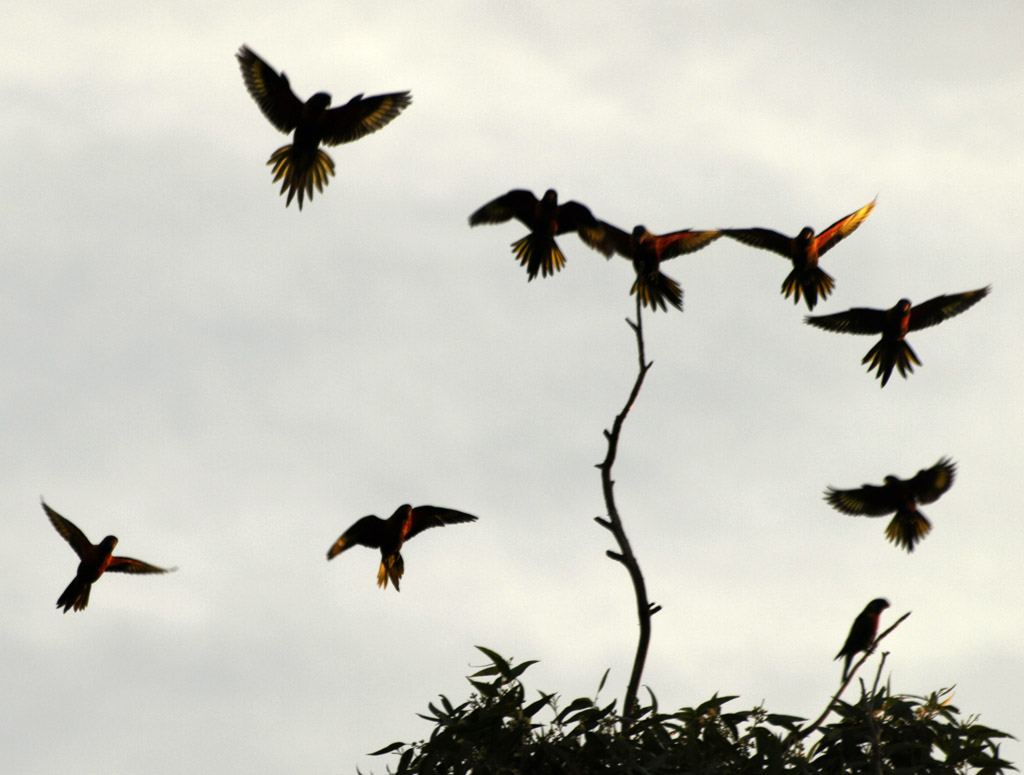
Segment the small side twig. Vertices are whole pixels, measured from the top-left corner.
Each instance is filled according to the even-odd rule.
[[[632,670],[624,699],[622,716],[624,729],[636,712],[637,695],[649,645],[651,632],[650,618],[660,607],[648,601],[645,584],[640,568],[627,537],[614,499],[612,470],[617,454],[618,444],[623,424],[638,395],[648,371],[653,364],[646,362],[645,355],[640,301],[638,295],[636,324],[626,319],[636,336],[639,362],[639,371],[624,407],[614,420],[611,430],[603,431],[609,445],[604,461],[596,466],[601,470],[602,489],[609,518],[596,517],[595,521],[614,535],[620,551],[606,551],[608,557],[624,565],[630,576],[635,593],[640,632]]]

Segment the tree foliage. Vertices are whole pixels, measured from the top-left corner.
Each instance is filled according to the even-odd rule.
[[[625,724],[614,700],[604,705],[598,698],[578,698],[563,706],[556,694],[539,691],[534,699],[527,691],[521,676],[535,661],[514,664],[488,648],[478,647],[491,662],[468,678],[474,690],[468,699],[455,706],[443,695],[421,716],[435,726],[428,739],[410,744],[395,742],[373,755],[400,754],[395,775],[526,775],[612,773],[647,775],[691,773],[785,773],[823,775],[852,773],[995,774],[1016,769],[999,755],[999,741],[1010,735],[979,724],[976,717],[964,717],[952,703],[952,689],[943,689],[926,697],[892,694],[888,686],[862,687],[857,703],[834,702],[835,721],[810,730],[799,717],[769,713],[766,709],[730,710],[736,696],[714,696],[699,705],[662,713],[652,692]],[[815,732],[815,741],[808,745],[804,730]]]

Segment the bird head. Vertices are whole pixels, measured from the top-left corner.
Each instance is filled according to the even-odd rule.
[[[308,99],[306,104],[310,107],[319,110],[325,110],[331,105],[331,98],[330,94],[323,92],[317,92]]]
[[[806,243],[810,242],[813,238],[815,233],[813,229],[809,226],[805,226],[798,234],[796,238],[798,242]]]
[[[636,225],[631,234],[632,238],[638,241],[644,238],[644,236],[648,234],[648,231],[644,225]]]
[[[100,545],[103,550],[108,553],[112,552],[116,546],[118,542],[118,538],[112,535],[107,535],[102,541]]]
[[[546,204],[553,205],[557,203],[557,192],[553,189],[547,189],[544,194],[542,200]]]
[[[898,313],[904,314],[909,313],[912,307],[912,303],[909,299],[903,298],[896,304],[895,309]]]
[[[879,614],[890,606],[889,602],[885,599],[879,598],[869,602],[868,609],[875,614]]]

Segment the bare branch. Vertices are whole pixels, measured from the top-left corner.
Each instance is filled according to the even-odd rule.
[[[638,395],[651,364],[645,360],[641,307],[638,294],[636,323],[626,320],[636,335],[639,365],[638,375],[622,410],[616,417],[611,429],[603,431],[609,445],[604,461],[597,466],[601,472],[602,488],[609,519],[596,518],[597,522],[612,532],[622,553],[607,551],[609,557],[623,564],[629,573],[635,592],[640,632],[632,670],[623,703],[622,720],[625,728],[636,713],[637,695],[649,645],[651,631],[650,618],[661,607],[652,604],[648,601],[644,579],[625,532],[614,498],[612,472],[623,423]]]

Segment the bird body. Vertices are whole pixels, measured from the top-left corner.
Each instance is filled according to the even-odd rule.
[[[75,577],[64,590],[57,602],[57,608],[63,607],[65,613],[72,608],[76,611],[84,610],[88,605],[91,587],[105,572],[119,572],[137,574],[172,572],[175,568],[165,569],[132,558],[111,556],[118,542],[116,536],[108,535],[97,545],[93,545],[79,528],[42,501],[42,507],[56,530],[69,544],[79,557],[80,561]]]
[[[327,92],[317,92],[303,103],[292,91],[287,77],[283,72],[278,73],[244,44],[236,55],[246,87],[268,120],[280,131],[286,133],[294,132],[293,142],[277,149],[266,164],[273,165],[274,183],[283,179],[281,193],[288,191],[286,206],[298,195],[298,204],[301,211],[304,198],[312,199],[314,185],[320,193],[334,174],[335,164],[328,154],[319,148],[320,144],[333,145],[354,141],[385,126],[412,102],[409,91],[384,94],[366,98],[360,93],[341,106],[330,109],[332,98]]]
[[[809,310],[813,310],[818,300],[827,298],[834,288],[835,279],[819,267],[819,259],[836,244],[854,231],[871,213],[876,203],[877,198],[861,208],[840,219],[819,234],[807,225],[793,238],[775,231],[763,228],[733,229],[721,230],[724,235],[751,246],[772,251],[791,260],[793,268],[782,284],[781,293],[787,298],[792,296],[795,305],[803,297]]]
[[[871,650],[877,632],[880,613],[890,606],[887,600],[879,598],[871,601],[854,621],[844,645],[834,659],[845,657],[843,673],[843,682],[847,679],[851,662],[855,654],[862,651],[866,652]]]
[[[904,480],[892,475],[886,476],[883,485],[864,484],[858,489],[840,490],[829,487],[825,492],[825,500],[837,510],[849,515],[877,517],[895,513],[886,530],[888,540],[910,552],[931,531],[931,523],[918,509],[918,504],[927,504],[935,501],[952,486],[956,472],[956,464],[948,458],[942,458],[931,468],[919,470],[914,477]]]
[[[654,235],[642,225],[638,225],[628,234],[619,228],[602,221],[597,228],[581,235],[588,244],[608,256],[616,253],[631,260],[636,274],[636,279],[631,289],[631,295],[638,295],[641,303],[656,312],[659,308],[666,311],[669,304],[682,311],[683,291],[677,282],[660,271],[660,262],[703,248],[722,235],[718,230],[699,231],[682,230],[661,235]]]
[[[553,189],[548,189],[539,201],[531,191],[523,189],[513,189],[479,208],[469,218],[470,225],[502,223],[514,218],[529,228],[531,233],[512,243],[512,247],[521,266],[527,267],[528,281],[534,279],[539,272],[542,277],[552,276],[565,265],[565,256],[553,238],[557,235],[592,229],[598,223],[589,208],[575,201],[558,204],[557,192]]]
[[[406,541],[426,529],[451,524],[476,521],[477,517],[457,510],[427,505],[414,508],[404,503],[385,521],[374,515],[368,515],[358,520],[342,534],[326,553],[328,561],[352,546],[357,545],[380,549],[381,559],[377,580],[377,586],[386,589],[389,579],[397,591],[400,591],[399,583],[404,571],[404,562],[400,551]]]
[[[916,306],[907,299],[902,299],[888,310],[869,308],[852,308],[844,312],[818,316],[805,316],[805,323],[832,332],[871,335],[881,334],[881,338],[861,360],[868,365],[868,371],[876,370],[883,388],[895,367],[904,378],[921,362],[905,339],[909,332],[932,326],[963,312],[989,294],[990,286],[975,290],[936,297]]]

